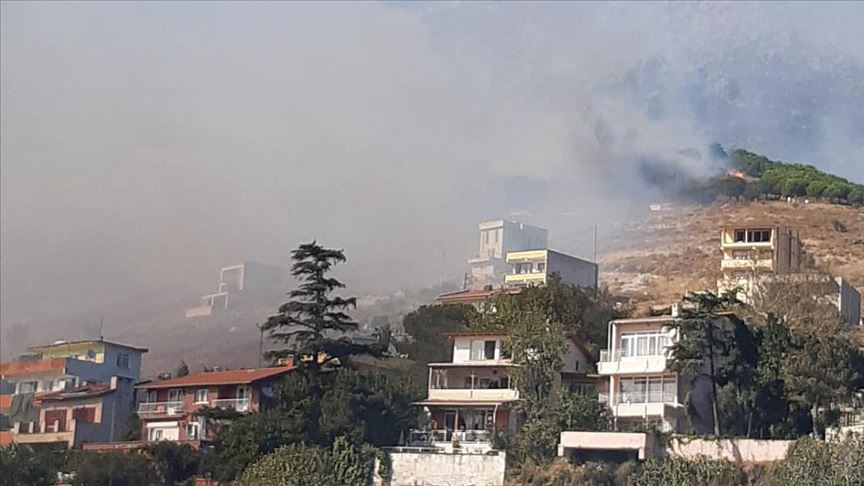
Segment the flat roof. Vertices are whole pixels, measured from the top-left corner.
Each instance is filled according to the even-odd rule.
[[[135,388],[144,389],[177,388],[197,386],[247,384],[261,380],[282,375],[292,370],[294,366],[279,366],[277,367],[220,371],[196,373],[185,376],[139,384]]]
[[[425,400],[416,402],[412,402],[412,405],[427,405],[450,406],[491,406],[500,405],[517,401],[519,399],[503,399],[501,400],[469,401],[461,400]]]
[[[44,351],[52,349],[57,349],[91,343],[94,344],[102,344],[126,348],[145,353],[149,351],[147,348],[134,346],[115,342],[98,339],[90,339],[88,340],[66,341],[48,345],[40,345],[27,348],[32,351]]]

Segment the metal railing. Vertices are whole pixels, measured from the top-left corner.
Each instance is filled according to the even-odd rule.
[[[661,403],[674,404],[678,403],[677,397],[677,393],[669,391],[652,391],[650,392],[621,392],[615,395],[615,405],[622,404],[634,404],[657,403]]]
[[[411,430],[409,436],[409,445],[417,447],[432,445],[436,443],[457,441],[460,442],[489,442],[490,432],[486,430],[460,430],[438,429],[432,429],[428,430]]]
[[[251,400],[248,398],[233,398],[229,399],[216,399],[211,402],[213,407],[220,408],[231,409],[235,410],[239,412],[244,412],[250,410]]]
[[[140,403],[137,411],[140,416],[163,415],[171,415],[184,412],[185,408],[183,401],[170,401],[168,402],[150,402]]]
[[[599,362],[617,362],[623,359],[636,358],[657,358],[668,357],[670,347],[673,343],[670,342],[668,346],[664,347],[662,351],[644,355],[628,356],[622,356],[622,353],[620,349],[611,353],[607,350],[601,350]]]

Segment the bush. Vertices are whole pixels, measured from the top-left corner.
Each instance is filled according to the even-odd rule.
[[[200,460],[198,451],[187,444],[178,444],[167,441],[161,441],[149,445],[143,449],[154,463],[159,474],[164,484],[173,484],[178,482],[187,480],[198,472]]]
[[[343,437],[336,439],[331,451],[319,447],[300,444],[282,447],[246,468],[234,484],[236,486],[303,486],[310,485],[333,486],[350,485],[355,486],[372,485],[374,462],[377,452],[374,448],[368,446],[356,447]]]
[[[786,486],[800,484],[805,484],[817,486],[822,485],[859,485],[864,484],[864,439],[851,437],[841,442],[825,442],[810,438],[801,439],[791,446],[784,460],[777,465],[772,471],[769,478],[768,484],[772,486]]]
[[[718,486],[747,485],[747,479],[742,469],[733,463],[725,460],[713,460],[703,456],[692,459],[677,458],[661,459],[650,459],[645,462],[635,475],[631,476],[630,485],[635,486],[652,486],[656,485],[677,486]]]
[[[72,460],[72,470],[76,472],[73,484],[77,486],[106,486],[113,485],[136,486],[146,486],[154,482],[158,476],[155,465],[143,454],[139,452],[124,453],[120,452],[97,453],[89,452],[82,452]]]
[[[55,484],[57,473],[66,461],[65,452],[52,450],[35,452],[28,446],[13,445],[6,447],[0,447],[0,483],[5,486],[46,486]]]

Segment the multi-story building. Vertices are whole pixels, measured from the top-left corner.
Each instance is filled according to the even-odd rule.
[[[457,446],[460,450],[482,452],[491,449],[489,440],[491,431],[498,429],[513,432],[517,429],[517,418],[511,406],[519,399],[519,392],[510,377],[515,365],[504,349],[505,334],[485,331],[450,333],[446,336],[453,341],[452,361],[429,364],[429,386],[426,400],[416,403],[428,411],[430,422],[428,429],[412,432],[411,442],[415,445],[429,445],[452,453]],[[592,361],[589,354],[581,344],[574,340],[569,340],[561,375],[555,386],[564,385],[576,392],[595,393],[596,376],[590,374]]]
[[[283,288],[288,274],[283,270],[274,266],[252,262],[245,262],[220,268],[219,281],[215,292],[201,296],[201,306],[186,309],[185,318],[207,317],[224,311],[235,305],[238,301],[249,300],[266,303],[279,296]]]
[[[505,260],[507,253],[535,248],[547,248],[548,230],[513,221],[501,220],[479,223],[480,237],[478,255],[474,258],[468,260],[471,267],[471,287],[481,287],[485,285],[501,286],[504,276],[510,269]]]
[[[510,273],[506,275],[504,281],[506,286],[519,288],[535,285],[543,285],[547,284],[551,275],[556,274],[561,278],[562,282],[583,287],[596,288],[598,281],[598,268],[597,264],[552,250],[546,249],[539,249],[535,250],[515,251],[506,253],[506,261],[511,267]]]
[[[134,399],[133,384],[139,380],[142,356],[148,349],[100,340],[86,340],[73,342],[59,341],[51,345],[30,347],[31,354],[12,361],[0,364],[0,410],[7,416],[10,427],[0,441],[10,442],[50,442],[47,437],[33,437],[32,434],[44,434],[44,425],[53,421],[43,422],[43,415],[40,411],[46,396],[53,402],[61,395],[65,401],[76,390],[92,390],[87,385],[99,385],[111,391],[100,390],[99,396],[110,395],[111,406],[119,413],[108,417],[98,416],[98,423],[104,423],[108,430],[115,431],[123,425],[113,423],[115,417],[128,415],[132,410]],[[76,445],[82,429],[78,432],[63,430],[66,444]]]
[[[140,400],[137,411],[141,424],[141,439],[147,441],[169,440],[173,441],[212,440],[216,432],[198,412],[203,407],[220,408],[242,412],[257,412],[273,404],[273,384],[294,367],[289,363],[279,367],[206,372],[141,384],[137,386]]]
[[[742,225],[725,227],[721,231],[721,249],[722,253],[721,270],[722,275],[718,281],[718,293],[722,294],[731,291],[738,290],[738,298],[745,302],[751,302],[755,284],[762,275],[780,275],[798,272],[801,266],[802,248],[798,231],[791,227],[763,225]]]
[[[681,338],[672,325],[677,319],[677,306],[673,306],[673,315],[613,320],[609,324],[607,350],[601,351],[598,373],[606,382],[600,395],[600,400],[609,404],[617,429],[626,431],[645,426],[657,426],[665,431],[682,432],[691,427],[698,433],[708,433],[712,430],[710,397],[711,391],[710,381],[703,375],[686,379],[668,368],[669,348]],[[724,313],[719,317],[721,326],[731,325],[737,317],[731,313]],[[685,409],[685,403],[700,412],[688,416]]]

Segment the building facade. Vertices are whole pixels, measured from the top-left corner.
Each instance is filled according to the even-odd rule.
[[[197,373],[181,377],[139,384],[136,388],[140,391],[137,412],[141,422],[141,439],[148,442],[164,440],[175,441],[189,441],[212,440],[217,432],[216,425],[197,413],[204,407],[232,410],[242,413],[254,413],[273,405],[273,385],[294,367],[289,364],[279,367]]]
[[[449,452],[484,452],[491,449],[490,438],[493,430],[502,430],[514,433],[518,428],[517,417],[512,407],[519,399],[519,392],[511,378],[515,365],[504,349],[506,334],[487,332],[462,332],[446,334],[453,342],[451,362],[429,363],[429,385],[426,399],[416,403],[427,411],[429,418],[429,425],[426,429],[412,432],[411,443],[415,446],[428,446]],[[563,384],[575,391],[582,391],[587,385],[592,387],[589,393],[594,393],[595,376],[589,374],[592,369],[591,360],[586,350],[577,342],[569,340],[561,375],[555,386]]]
[[[479,247],[477,256],[468,260],[471,268],[471,278],[470,287],[481,287],[485,285],[500,286],[509,269],[505,259],[508,252],[547,247],[548,230],[513,221],[501,220],[479,223]]]
[[[556,274],[561,278],[562,282],[582,287],[597,288],[598,280],[598,268],[597,264],[552,250],[545,249],[537,250],[515,251],[506,253],[506,261],[511,270],[505,277],[505,286],[516,288],[547,284],[551,275]]]
[[[766,275],[780,275],[798,272],[801,268],[802,248],[798,230],[791,227],[762,225],[742,225],[725,227],[721,230],[721,276],[718,282],[718,294],[737,291],[739,300],[751,303],[756,284],[760,277]]]
[[[133,409],[134,397],[133,384],[139,380],[142,356],[148,349],[100,340],[86,340],[71,342],[59,341],[54,344],[29,348],[32,353],[16,360],[0,364],[0,410],[6,417],[9,429],[0,434],[0,442],[51,442],[48,432],[62,434],[54,436],[71,446],[79,444],[84,422],[78,421],[73,422],[71,415],[63,425],[77,423],[81,425],[78,430],[51,430],[52,419],[45,421],[42,407],[47,403],[61,401],[74,404],[73,396],[81,390],[85,393],[95,393],[90,386],[94,385],[100,391],[92,397],[100,401],[109,400],[114,413],[107,416],[98,414],[92,419],[112,432],[124,426],[113,421],[120,416],[123,422]],[[108,440],[104,433],[98,432],[99,436]]]

